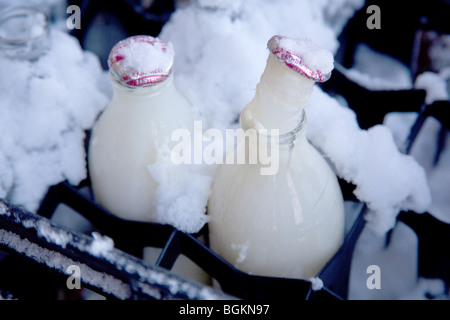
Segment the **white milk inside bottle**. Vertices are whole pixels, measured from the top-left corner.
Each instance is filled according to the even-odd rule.
[[[102,206],[117,216],[131,220],[156,222],[153,213],[153,200],[157,185],[146,168],[158,158],[158,150],[170,150],[170,135],[176,129],[183,128],[190,129],[193,123],[188,102],[177,90],[173,82],[172,66],[174,55],[172,46],[150,36],[133,36],[117,43],[111,51],[109,58],[110,75],[114,92],[112,100],[100,117],[93,129],[89,149],[89,171],[95,200]]]
[[[333,58],[330,52],[318,47],[310,41],[274,36],[267,42],[270,52],[265,69],[257,86],[254,98],[242,111],[240,120],[241,128],[246,132],[254,130],[259,141],[268,143],[266,147],[262,144],[252,144],[249,140],[241,139],[236,148],[236,152],[246,152],[246,160],[251,160],[251,153],[270,150],[271,161],[262,162],[260,158],[255,165],[247,161],[243,164],[225,164],[218,167],[208,205],[210,245],[212,249],[237,268],[247,273],[268,276],[310,279],[315,276],[342,245],[344,236],[344,207],[342,194],[335,174],[322,156],[305,138],[306,116],[304,108],[316,81],[325,81],[330,76],[333,66]]]

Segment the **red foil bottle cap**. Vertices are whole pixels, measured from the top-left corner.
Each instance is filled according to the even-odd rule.
[[[127,38],[117,43],[111,50],[108,60],[108,65],[113,76],[120,82],[126,85],[136,87],[152,86],[160,83],[166,80],[171,73],[174,56],[174,51],[172,45],[164,42],[157,38],[145,35],[139,35]]]
[[[328,51],[315,45],[312,41],[308,40],[290,38],[285,36],[275,35],[268,42],[268,48],[280,61],[293,70],[306,77],[317,82],[323,82],[329,79],[332,71],[334,67],[333,62],[334,62],[333,55]]]

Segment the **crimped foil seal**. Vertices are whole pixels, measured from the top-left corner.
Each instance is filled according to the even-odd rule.
[[[174,56],[174,51],[172,45],[168,44],[157,38],[146,35],[139,35],[127,38],[117,43],[111,50],[108,60],[108,64],[110,71],[115,78],[121,83],[129,86],[136,87],[153,86],[165,81],[171,75]]]
[[[331,69],[329,72],[308,66],[301,54],[298,50],[289,49],[280,44],[281,40],[286,39],[294,42],[298,40],[295,39],[278,35],[274,35],[268,42],[268,47],[271,53],[275,55],[280,61],[293,70],[302,75],[308,78],[317,82],[323,82],[328,80],[331,76]]]

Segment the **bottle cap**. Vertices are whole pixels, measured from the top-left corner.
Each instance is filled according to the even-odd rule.
[[[160,83],[166,80],[170,75],[174,57],[174,51],[171,43],[166,43],[157,38],[146,35],[139,35],[127,38],[117,43],[111,50],[108,60],[108,65],[113,76],[120,82],[129,86],[137,87],[152,86]]]
[[[311,41],[306,39],[298,39],[290,38],[285,36],[275,35],[268,42],[268,48],[280,61],[293,70],[306,77],[317,82],[323,82],[329,79],[334,66],[333,61],[334,63],[333,55],[329,51],[319,47]]]

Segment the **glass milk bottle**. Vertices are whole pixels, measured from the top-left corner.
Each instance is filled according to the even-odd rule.
[[[159,151],[170,150],[170,135],[175,129],[184,128],[189,129],[193,122],[187,100],[178,92],[173,82],[172,66],[174,55],[173,47],[152,36],[133,36],[117,43],[112,49],[108,61],[113,89],[113,97],[93,128],[89,149],[89,171],[95,200],[102,206],[117,216],[130,220],[154,222],[156,218],[152,216],[154,195],[157,185],[146,168],[157,159]]]
[[[240,119],[241,128],[246,132],[252,131],[257,138],[253,144],[250,133],[247,139],[240,139],[236,148],[236,153],[245,152],[245,164],[224,164],[218,168],[208,205],[210,245],[213,250],[237,268],[247,273],[268,276],[309,279],[318,273],[341,246],[344,236],[344,207],[342,194],[335,174],[321,155],[305,138],[306,122],[305,104],[308,100],[315,82],[328,80],[333,67],[333,58],[330,52],[318,47],[310,41],[274,36],[267,42],[270,52],[265,69],[257,86],[254,98],[242,111]],[[250,162],[256,151],[259,158],[255,165]],[[263,160],[261,156],[270,154],[271,161]]]

